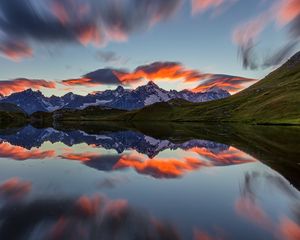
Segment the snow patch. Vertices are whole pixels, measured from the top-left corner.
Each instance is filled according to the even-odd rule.
[[[86,103],[79,107],[80,110],[81,108],[81,110],[87,107],[92,106],[97,106],[102,105],[113,101],[111,100],[96,100],[96,102],[94,103]]]

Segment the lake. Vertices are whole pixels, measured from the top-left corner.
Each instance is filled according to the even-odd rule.
[[[0,239],[8,240],[107,239],[137,240],[172,239],[212,240],[227,239],[282,239],[293,240],[300,239],[300,128],[294,127],[176,124],[161,125],[151,123],[125,127],[121,124],[96,126],[82,125],[75,127],[58,126],[45,128],[29,126],[10,129],[1,129],[0,137]]]

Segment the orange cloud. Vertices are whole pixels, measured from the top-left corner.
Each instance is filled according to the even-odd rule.
[[[300,225],[291,220],[292,219],[287,218],[283,218],[280,223],[280,224],[279,228],[281,233],[284,238],[284,239],[289,240],[299,240],[300,238]]]
[[[213,11],[214,14],[219,14],[223,12],[225,10],[229,8],[239,0],[191,0],[192,10],[191,12],[193,16],[194,15],[198,13],[203,13],[210,10]]]
[[[18,61],[24,58],[27,58],[32,57],[33,53],[33,50],[25,43],[21,41],[13,40],[5,40],[1,41],[0,42],[0,51],[4,57],[14,61]]]
[[[221,7],[224,2],[224,0],[192,0],[192,14],[197,14],[195,13],[203,12],[211,8],[217,8]]]
[[[228,91],[233,93],[241,90],[245,88],[245,84],[253,83],[258,80],[240,77],[223,75],[206,74],[205,78],[207,78],[200,85],[193,89],[192,90],[192,91],[197,92],[202,92],[206,91],[211,88],[217,87]]]
[[[140,82],[144,79],[150,81],[176,81],[180,80],[184,83],[193,83],[198,82],[201,84],[192,91],[199,92],[205,91],[213,87],[218,87],[233,92],[239,91],[244,88],[246,84],[256,81],[255,79],[244,78],[242,77],[219,74],[203,73],[197,70],[185,68],[181,63],[175,62],[155,62],[150,64],[139,66],[132,72],[122,70],[106,68],[97,70],[86,74],[82,78],[62,80],[61,84],[68,86],[74,86],[74,85],[91,87],[99,85],[127,85]],[[109,55],[109,59],[115,55]]]
[[[284,25],[289,23],[294,20],[294,19],[300,15],[300,1],[298,0],[281,0],[281,1],[278,6],[279,6],[277,14],[277,19],[279,23]]]
[[[32,186],[31,182],[26,181],[22,181],[18,178],[11,178],[0,185],[0,195],[10,199],[18,199],[24,196],[30,192],[32,187]]]
[[[150,5],[148,1],[140,1],[136,2],[126,1],[117,1],[71,0],[50,0],[48,1],[40,1],[39,4],[34,4],[30,1],[20,1],[0,2],[0,7],[5,23],[0,36],[0,51],[4,56],[15,60],[32,55],[32,50],[28,47],[30,43],[34,42],[50,44],[60,42],[68,44],[77,43],[84,45],[92,44],[98,46],[101,44],[105,44],[110,41],[123,41],[133,34],[142,30],[147,30],[159,21],[163,21],[168,19],[176,13],[183,0],[174,0],[170,1],[162,0],[152,1]]]
[[[289,56],[295,48],[300,38],[299,28],[299,24],[297,20],[300,15],[300,4],[299,0],[276,0],[271,6],[271,7],[258,16],[251,20],[247,22],[236,27],[233,33],[233,40],[238,46],[242,59],[244,68],[256,69],[259,67],[265,68],[275,66],[279,64]],[[290,38],[285,45],[278,50],[265,57],[261,59],[257,58],[255,50],[257,40],[263,31],[272,23],[277,23],[281,28],[289,24],[289,30]]]
[[[100,84],[98,83],[96,83],[92,82],[92,79],[83,77],[82,78],[72,79],[64,80],[61,82],[65,85],[70,86],[76,85],[91,86],[89,87],[95,86]]]
[[[57,1],[53,1],[52,4],[52,12],[63,25],[65,25],[70,21],[70,17],[67,11],[61,2]]]
[[[218,237],[220,236],[214,237],[210,235],[204,231],[201,230],[201,231],[197,229],[195,229],[194,232],[194,238],[192,239],[197,240],[221,240],[225,238],[222,237]]]
[[[137,67],[134,71],[130,73],[126,72],[114,71],[115,75],[119,78],[121,82],[126,83],[134,82],[141,79],[145,79],[153,81],[160,80],[178,80],[182,79],[188,82],[198,81],[201,77],[201,74],[196,70],[185,69],[180,63],[174,62],[154,62],[154,63]]]
[[[88,26],[80,30],[80,31],[78,34],[78,39],[81,44],[85,46],[86,46],[91,43],[95,45],[96,46],[100,45],[102,41],[103,41],[101,37],[101,33],[98,27],[96,26],[90,25],[92,26]]]
[[[55,82],[42,80],[34,80],[23,78],[19,78],[21,79],[8,80],[4,81],[0,81],[0,94],[6,96],[16,92],[20,92],[30,88],[33,89],[50,88],[52,89],[56,87],[56,86]]]
[[[233,33],[233,38],[234,42],[241,45],[246,43],[257,38],[263,31],[266,26],[270,20],[270,16],[269,12],[266,12],[246,23],[242,24],[235,29]]]
[[[15,160],[19,160],[36,159],[43,159],[56,156],[55,155],[55,151],[53,150],[45,151],[41,151],[37,149],[28,150],[24,148],[17,146],[15,146],[5,142],[1,142],[3,143],[0,143],[0,157],[3,158],[11,158]]]

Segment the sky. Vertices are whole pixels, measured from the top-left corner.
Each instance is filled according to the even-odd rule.
[[[300,0],[120,0],[18,0],[10,1],[0,1],[0,94],[7,95],[30,88],[41,91],[46,95],[63,95],[70,91],[82,95],[107,89],[114,89],[118,84],[131,89],[150,81],[154,81],[160,86],[166,89],[204,91],[211,87],[220,87],[234,93],[239,91],[265,76],[299,49],[300,25]]]

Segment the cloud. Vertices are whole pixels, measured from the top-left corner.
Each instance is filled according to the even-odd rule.
[[[124,70],[105,68],[107,69],[101,69],[85,74],[82,78],[63,80],[62,84],[69,86],[79,85],[91,87],[104,84],[109,85],[128,85],[140,82],[143,80],[154,81],[176,81],[180,80],[187,84],[190,83],[201,83],[192,91],[198,92],[205,91],[213,87],[218,87],[233,92],[243,89],[245,84],[257,81],[254,79],[250,79],[241,77],[218,74],[202,73],[198,70],[185,68],[181,63],[168,61],[164,62],[156,62],[145,65],[139,66],[134,70],[132,72]]]
[[[110,51],[98,50],[96,54],[96,59],[104,63],[111,64],[124,64],[128,63],[129,59],[118,55],[117,54],[116,52]]]
[[[42,80],[35,80],[23,78],[19,78],[19,79],[10,80],[6,80],[0,81],[0,94],[6,96],[16,92],[20,92],[30,88],[33,89],[50,88],[52,89],[56,87],[56,86],[55,82]]]
[[[86,86],[90,87],[104,84],[109,85],[121,85],[123,84],[116,74],[117,71],[118,73],[118,70],[114,70],[110,69],[106,68],[108,69],[100,69],[93,72],[88,73],[81,78],[64,80],[63,79],[62,84],[69,86],[73,86],[76,85],[81,86]]]
[[[213,236],[202,230],[196,229],[194,231],[194,238],[192,239],[197,240],[215,240],[228,239],[222,235],[225,235],[222,233],[221,235],[218,231],[215,235],[217,236]]]
[[[214,13],[219,13],[223,11],[224,9],[229,7],[231,6],[239,0],[191,0],[192,10],[192,15],[194,15],[198,13],[202,13],[209,10],[213,10],[216,12]]]
[[[153,81],[181,81],[185,84],[194,83],[199,83],[199,85],[192,91],[199,92],[205,91],[213,87],[218,87],[233,92],[239,91],[244,88],[246,84],[256,81],[255,79],[250,79],[241,77],[218,74],[202,73],[197,70],[185,68],[182,64],[175,62],[155,62],[150,64],[137,67],[133,72],[125,70],[106,68],[97,70],[86,74],[79,78],[69,79],[63,80],[58,83],[69,87],[78,86],[93,87],[101,85],[129,85],[141,82],[144,80]],[[35,89],[48,88],[53,89],[57,87],[57,83],[53,81],[40,80],[21,78],[10,80],[0,81],[0,94],[6,96],[16,92],[20,92],[30,88]]]
[[[281,220],[279,228],[284,239],[289,240],[295,240],[300,239],[300,224],[297,223],[290,219],[286,217]]]
[[[297,0],[278,0],[270,6],[271,7],[253,19],[235,28],[233,35],[233,41],[238,45],[244,68],[254,69],[261,68],[266,68],[276,66],[280,64],[290,56],[300,42],[300,2]],[[257,56],[257,41],[261,35],[269,25],[276,23],[279,28],[287,27],[288,31],[288,35],[287,43],[282,46],[275,51],[270,53],[266,56]]]
[[[85,45],[91,44],[98,46],[105,44],[110,41],[124,41],[132,34],[136,32],[143,31],[158,22],[163,21],[171,17],[177,10],[181,4],[182,0],[141,0],[121,1],[117,0],[107,1],[85,0],[45,0],[37,1],[29,0],[25,1],[21,0],[16,0],[12,1],[0,1],[0,51],[5,55],[14,59],[33,55],[30,45],[34,42],[46,44],[57,43],[75,43]],[[17,53],[12,54],[13,46],[17,43],[19,47]],[[15,44],[6,44],[10,42]]]
[[[26,43],[15,41],[11,39],[10,41],[2,39],[4,40],[0,41],[0,51],[3,56],[9,59],[14,61],[18,61],[24,58],[27,58],[32,56],[32,50]]]
[[[225,75],[217,74],[206,74],[208,75],[203,75],[204,81],[203,79],[203,83],[202,83],[192,90],[195,92],[204,92],[211,88],[217,87],[226,90],[230,92],[236,92],[245,88],[245,84],[253,83],[258,80],[234,76]]]
[[[297,18],[299,17],[300,11],[300,2],[297,0],[281,0],[279,3],[279,8],[276,16],[278,21],[282,24],[287,24],[293,21]]]
[[[132,72],[115,72],[119,79],[123,82],[130,83],[128,82],[136,81],[140,79],[145,79],[153,81],[158,80],[178,80],[183,79],[187,82],[191,82],[199,80],[201,76],[200,72],[196,70],[192,70],[184,68],[183,64],[176,62],[154,62],[147,65],[143,65],[138,67]]]
[[[125,70],[113,69],[108,68],[104,69],[100,69],[86,74],[81,78],[77,79],[73,79],[63,80],[62,83],[70,86],[75,85],[79,85],[92,86],[104,84],[111,85],[126,85],[131,83],[135,83],[144,79],[153,81],[162,80],[178,80],[182,79],[187,82],[193,82],[199,80],[201,74],[196,70],[185,69],[182,64],[175,62],[155,62],[150,64],[137,67],[134,71],[130,72]]]

